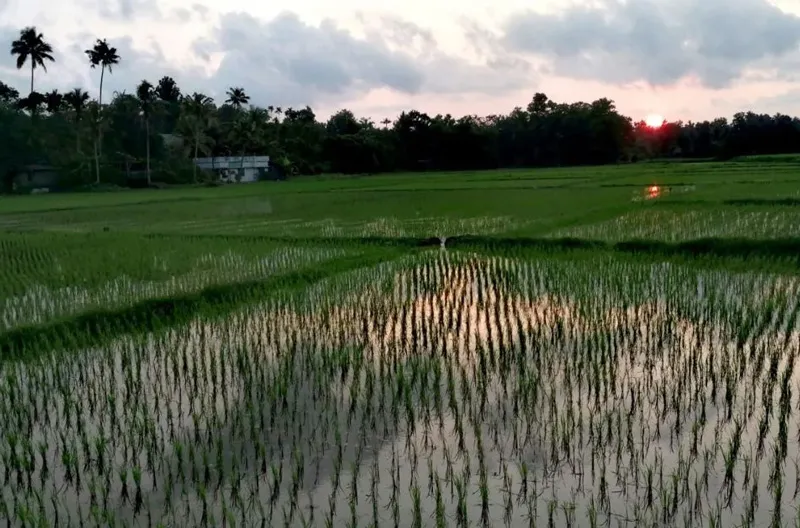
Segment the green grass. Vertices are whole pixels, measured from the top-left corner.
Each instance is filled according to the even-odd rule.
[[[656,184],[671,188],[660,200],[663,207],[685,205],[706,210],[723,210],[736,200],[792,200],[800,198],[800,173],[795,165],[779,162],[736,162],[695,164],[652,164],[558,169],[449,173],[381,175],[370,177],[323,177],[218,188],[179,188],[163,190],[10,197],[0,199],[0,227],[11,231],[34,230],[79,232],[103,230],[152,233],[265,234],[336,234],[338,228],[358,236],[361,227],[385,219],[410,233],[437,235],[435,228],[473,219],[493,219],[492,227],[462,225],[455,234],[483,234],[464,230],[521,231],[542,234],[551,227],[567,223],[589,225],[601,218],[606,219],[646,209],[650,204],[634,200],[649,185]]]

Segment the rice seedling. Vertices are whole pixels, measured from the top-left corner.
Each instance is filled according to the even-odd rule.
[[[109,215],[83,208],[34,214],[21,211],[0,214],[7,230],[0,237],[0,515],[12,526],[583,526],[782,526],[800,523],[794,504],[800,489],[800,380],[795,364],[800,348],[800,286],[794,261],[775,240],[796,235],[790,206],[730,201],[691,209],[675,191],[660,203],[630,204],[629,189],[606,188],[608,201],[585,213],[556,214],[557,204],[541,204],[552,217],[523,218],[529,199],[488,193],[485,215],[467,205],[450,216],[426,214],[427,201],[407,216],[384,200],[385,214],[300,215],[283,205],[317,203],[320,197],[288,195],[274,199],[274,219],[245,209],[212,220],[183,205],[143,229],[142,221],[156,205],[125,206],[107,234],[94,231]],[[705,236],[749,237],[749,241],[679,244],[668,243]],[[608,173],[604,182],[633,185],[624,174]],[[58,222],[79,233],[54,232]],[[698,183],[696,197],[711,200]],[[209,209],[223,207],[209,197]]]

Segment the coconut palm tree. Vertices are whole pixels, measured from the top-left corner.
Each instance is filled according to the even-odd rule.
[[[101,67],[101,73],[99,89],[98,106],[98,115],[95,117],[99,120],[102,114],[102,97],[104,76],[104,72],[108,69],[109,73],[113,73],[113,67],[120,62],[120,58],[115,47],[109,45],[106,39],[97,39],[93,48],[84,51],[89,60],[91,68]],[[100,175],[99,162],[102,151],[102,128],[98,122],[97,131],[98,131],[95,146],[95,159],[96,183],[100,184]]]
[[[51,114],[56,114],[63,110],[65,104],[64,97],[65,96],[55,89],[51,91],[44,94],[45,98],[45,103],[47,112]]]
[[[266,128],[269,122],[269,111],[263,108],[252,107],[240,116],[233,124],[229,132],[229,142],[242,158],[242,163],[245,156],[249,154],[257,154],[263,149],[265,144]]]
[[[120,60],[116,47],[110,46],[106,39],[97,39],[93,48],[84,51],[89,59],[91,68],[101,67],[101,73],[99,91],[98,104],[102,106],[102,98],[104,75],[106,68],[111,74],[113,71],[113,66],[119,64]]]
[[[38,32],[35,27],[31,26],[25,28],[20,31],[19,38],[13,41],[11,47],[11,54],[17,57],[16,65],[19,70],[29,61],[31,69],[31,75],[30,92],[34,93],[34,75],[36,67],[39,66],[46,72],[46,61],[55,62],[52,46],[44,40],[43,34]]]
[[[80,121],[84,110],[86,109],[90,97],[88,93],[81,88],[75,88],[63,95],[65,104],[76,114],[76,121]]]
[[[181,91],[176,82],[171,76],[163,76],[155,86],[154,90],[157,101],[153,108],[158,110],[155,121],[157,128],[161,131],[170,133],[174,131],[180,112]]]
[[[148,188],[151,183],[150,150],[150,118],[156,98],[154,86],[145,79],[137,87],[136,94],[140,107],[141,112],[145,122],[146,134],[146,171]]]
[[[238,87],[232,87],[225,93],[228,97],[226,102],[238,110],[244,105],[248,103],[250,99],[248,95],[246,95],[244,88]]]
[[[213,99],[205,94],[195,92],[190,96],[184,97],[182,101],[182,109],[188,114],[196,116],[210,116],[215,108]]]
[[[193,150],[193,158],[196,160],[200,152],[208,153],[211,148],[211,140],[206,134],[214,115],[215,109],[213,99],[203,94],[195,92],[190,96],[183,99],[181,105],[181,114],[179,120],[179,127],[184,134],[189,136],[192,142]],[[193,173],[193,177],[195,184],[197,181],[197,164],[194,162]]]
[[[72,110],[76,133],[76,150],[79,155],[81,153],[80,136],[80,126],[83,115],[88,105],[90,98],[89,93],[80,88],[75,88],[63,95],[64,101],[68,107]]]
[[[181,92],[177,84],[173,78],[168,76],[164,76],[159,80],[157,85],[155,88],[155,93],[158,98],[165,102],[179,102],[181,97]]]

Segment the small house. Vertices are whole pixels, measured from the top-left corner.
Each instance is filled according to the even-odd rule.
[[[270,168],[270,160],[269,156],[237,156],[233,157],[194,158],[194,162],[200,169],[213,172],[218,175],[219,181],[241,183],[254,182],[266,178]]]
[[[49,189],[57,187],[59,182],[59,174],[52,165],[44,164],[32,164],[26,165],[23,169],[18,171],[13,181],[14,190],[28,189],[26,190],[43,189]]]

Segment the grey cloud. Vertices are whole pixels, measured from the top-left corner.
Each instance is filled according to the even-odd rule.
[[[203,21],[207,20],[209,14],[208,9],[205,5],[196,3],[188,7],[180,7],[172,9],[169,13],[169,21],[171,22],[180,24],[195,21]]]
[[[491,94],[496,94],[532,86],[532,70],[527,63],[510,59],[501,59],[489,60],[483,65],[475,65],[465,64],[451,57],[437,57],[429,63],[430,71],[437,72],[426,80],[425,88],[433,92],[453,94],[469,92],[477,92]]]
[[[432,32],[409,21],[383,15],[376,21],[362,20],[368,27],[368,38],[361,40],[327,20],[318,27],[307,25],[292,13],[283,13],[268,22],[262,22],[247,14],[233,13],[222,16],[215,38],[203,39],[195,43],[195,50],[201,57],[223,52],[222,64],[210,81],[219,95],[229,86],[243,86],[247,88],[254,103],[286,106],[336,102],[353,98],[372,89],[385,88],[408,94],[431,92],[452,94],[474,92],[496,93],[530,85],[531,72],[524,60],[493,57],[481,65],[472,64],[458,57],[446,54],[439,50]]]
[[[408,94],[434,91],[439,93],[496,92],[530,84],[530,71],[525,69],[525,62],[518,59],[514,62],[488,61],[483,65],[475,65],[440,51],[431,31],[407,21],[383,15],[368,28],[368,39],[359,39],[327,20],[318,27],[307,25],[292,13],[283,13],[267,23],[242,13],[231,13],[222,17],[214,38],[203,39],[195,43],[195,52],[204,58],[216,53],[225,55],[219,69],[210,81],[220,94],[228,86],[239,85],[247,88],[255,104],[289,105],[327,103],[353,98],[372,89],[385,88]]]
[[[192,17],[193,12],[186,8],[180,7],[173,9],[170,13],[170,19],[177,22],[182,22],[189,21]]]
[[[209,61],[212,53],[216,50],[218,46],[217,43],[212,40],[205,38],[200,38],[193,41],[191,48],[193,53],[199,58],[204,61]]]
[[[4,49],[10,49],[12,42],[18,37],[20,29],[15,27],[9,26],[0,26],[0,45],[4,46]]]
[[[194,3],[192,6],[192,10],[199,15],[202,19],[206,19],[208,17],[209,13],[208,7],[203,4],[198,3]]]
[[[158,5],[157,0],[80,0],[81,5],[96,12],[104,19],[118,21],[132,21],[138,19],[145,18],[156,19],[161,18],[161,13]]]
[[[434,50],[437,45],[437,41],[430,30],[423,28],[412,22],[394,17],[384,15],[380,19],[381,36],[384,41],[398,46],[407,47],[415,43],[415,41],[419,42],[422,48],[428,51]]]
[[[384,16],[381,20],[381,35],[393,35],[399,45],[409,46],[413,41],[421,43],[422,52],[416,63],[426,74],[423,89],[448,94],[475,92],[496,94],[525,87],[530,87],[536,73],[530,64],[522,58],[509,54],[500,46],[496,36],[478,24],[464,18],[461,25],[469,42],[479,59],[477,63],[466,61],[456,56],[445,54],[439,50],[432,33],[410,22],[398,20]]]
[[[216,51],[225,55],[214,79],[226,85],[240,85],[250,88],[254,101],[261,99],[279,104],[305,104],[330,95],[343,95],[365,85],[376,87],[384,86],[408,93],[420,90],[423,80],[411,57],[391,51],[385,47],[357,39],[328,21],[316,27],[305,24],[293,13],[283,13],[265,24],[245,13],[230,13],[222,16],[215,39],[207,39],[197,44],[196,48],[205,56]]]
[[[544,56],[553,59],[555,73],[578,78],[591,78],[613,82],[630,82],[644,80],[657,85],[670,84],[688,75],[696,75],[705,85],[716,88],[726,86],[739,77],[745,67],[757,65],[762,62],[788,56],[797,50],[800,43],[800,18],[782,11],[765,0],[628,0],[607,0],[602,7],[585,8],[573,7],[558,14],[520,13],[509,19],[504,28],[504,42],[508,50]]]

